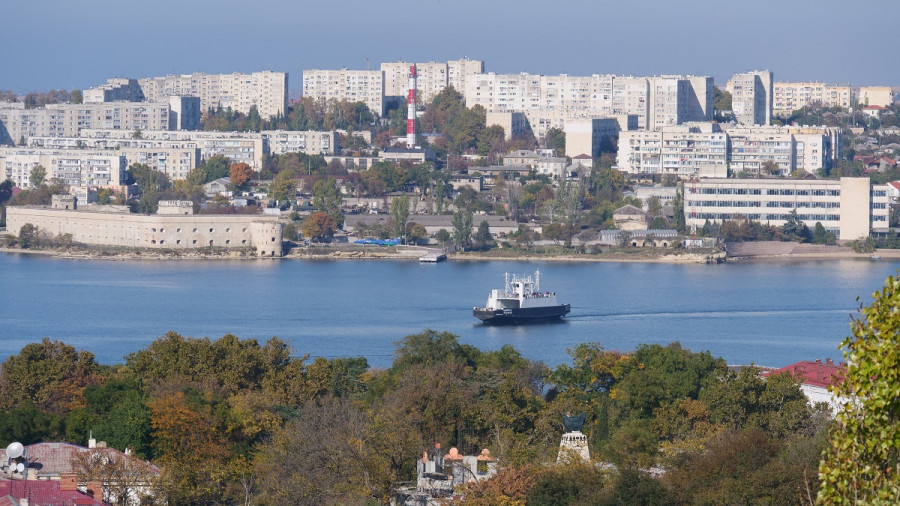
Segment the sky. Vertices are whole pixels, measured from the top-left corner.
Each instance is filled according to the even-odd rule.
[[[483,60],[488,72],[585,75],[596,74],[645,75],[676,74],[711,75],[721,87],[733,73],[759,69],[773,70],[776,81],[817,81],[843,84],[900,86],[900,69],[896,57],[898,0],[549,0],[187,0],[10,0],[2,9],[3,28],[0,32],[0,88],[21,92],[89,88],[114,77],[143,77],[196,72],[223,73],[269,70],[289,72],[289,89],[300,90],[302,69],[366,68],[367,58],[372,69],[387,61],[444,61],[466,57]]]

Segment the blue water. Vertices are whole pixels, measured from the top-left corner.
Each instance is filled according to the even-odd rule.
[[[266,339],[277,335],[291,344],[294,354],[331,357],[365,356],[373,366],[390,366],[396,340],[427,328],[450,331],[465,342],[487,350],[511,344],[529,358],[542,360],[551,366],[570,360],[566,350],[581,342],[597,341],[607,349],[631,350],[641,343],[668,343],[676,340],[694,351],[708,350],[730,362],[779,366],[806,359],[843,358],[837,346],[849,333],[850,316],[880,288],[885,278],[900,269],[900,262],[852,260],[830,261],[735,263],[719,265],[682,265],[623,263],[495,262],[446,262],[435,265],[396,261],[89,261],[6,254],[0,256],[0,359],[16,353],[26,344],[48,336],[93,352],[102,363],[117,363],[171,329],[188,336],[215,338],[230,332],[242,338]],[[559,300],[572,304],[572,313],[561,323],[514,327],[487,327],[471,316],[471,307],[484,304],[490,289],[502,287],[504,272],[530,273],[540,268],[543,289],[557,292]]]

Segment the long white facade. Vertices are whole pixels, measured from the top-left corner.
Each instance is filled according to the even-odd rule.
[[[311,69],[303,71],[303,88],[302,95],[326,102],[332,100],[337,101],[360,102],[365,103],[371,112],[380,116],[384,114],[384,73],[380,70],[350,70],[346,69],[334,70]]]
[[[811,228],[819,221],[827,231],[835,232],[840,240],[853,240],[867,236],[872,232],[887,232],[889,212],[887,185],[871,185],[869,178],[843,178],[837,180],[753,179],[737,179],[711,178],[685,182],[684,199],[686,224],[691,227],[700,227],[707,221],[730,220],[737,216],[776,226],[783,226],[793,211],[797,211],[798,218]]]
[[[201,110],[205,111],[220,108],[228,108],[246,114],[254,104],[263,120],[273,116],[284,116],[287,111],[288,73],[267,70],[253,73],[212,74],[198,73],[142,78],[138,82],[145,98],[148,102],[164,101],[171,96],[190,96],[199,97]]]
[[[617,161],[618,169],[628,173],[641,174],[667,174],[684,177],[715,175],[723,177],[727,175],[727,135],[718,128],[717,124],[706,123],[704,124],[671,126],[655,131],[624,131],[619,134]]]
[[[33,168],[40,165],[46,169],[46,179],[57,178],[63,180],[66,185],[74,187],[96,186],[107,187],[119,186],[124,182],[127,165],[126,157],[120,153],[100,151],[15,147],[0,147],[0,179],[10,179],[19,188],[30,188],[30,175]]]
[[[773,109],[775,115],[789,115],[794,111],[813,104],[819,104],[825,107],[836,107],[849,108],[851,104],[851,90],[850,86],[813,82],[775,82],[773,86]]]

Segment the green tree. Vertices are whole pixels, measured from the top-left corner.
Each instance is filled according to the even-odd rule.
[[[852,335],[841,342],[847,364],[844,381],[832,385],[833,394],[846,399],[829,431],[830,441],[819,469],[821,485],[818,497],[819,502],[825,504],[897,504],[900,499],[900,382],[898,375],[900,368],[900,275],[888,277],[881,291],[874,294],[872,305],[861,309],[861,317],[852,320]]]
[[[484,219],[479,225],[473,239],[473,243],[476,248],[480,250],[488,250],[493,244],[493,240],[488,222]]]
[[[398,237],[405,236],[406,226],[410,213],[410,207],[409,198],[405,194],[391,201],[390,213],[393,219],[394,229],[394,237]]]
[[[338,228],[343,225],[343,214],[341,210],[342,196],[334,178],[329,177],[316,182],[313,187],[313,198],[312,203],[316,210],[326,213],[330,216]]]
[[[454,242],[459,249],[466,249],[471,243],[471,238],[473,222],[473,217],[472,213],[462,210],[458,210],[453,216],[452,221],[453,231],[452,233]]]
[[[151,167],[145,164],[133,163],[128,168],[129,180],[137,184],[143,194],[149,194],[162,192],[168,190],[172,186],[169,178],[166,174]]]
[[[437,241],[441,243],[443,249],[446,242],[451,239],[451,235],[447,230],[442,228],[437,231],[434,236]]]
[[[564,130],[560,128],[549,128],[546,132],[544,142],[545,147],[554,150],[556,156],[561,156],[565,153],[566,147],[566,138]],[[592,153],[583,153],[585,154],[592,155]]]
[[[277,201],[292,200],[296,195],[297,187],[296,180],[294,179],[292,171],[286,170],[278,173],[270,186],[268,192],[269,197]]]
[[[42,165],[38,164],[33,167],[30,172],[29,179],[29,183],[32,188],[37,188],[41,186],[44,182],[46,178],[47,174],[46,170]]]

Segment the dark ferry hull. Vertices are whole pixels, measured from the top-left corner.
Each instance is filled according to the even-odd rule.
[[[487,324],[522,324],[559,319],[570,312],[570,304],[562,304],[564,305],[517,309],[510,308],[493,310],[485,308],[473,308],[473,315]]]

